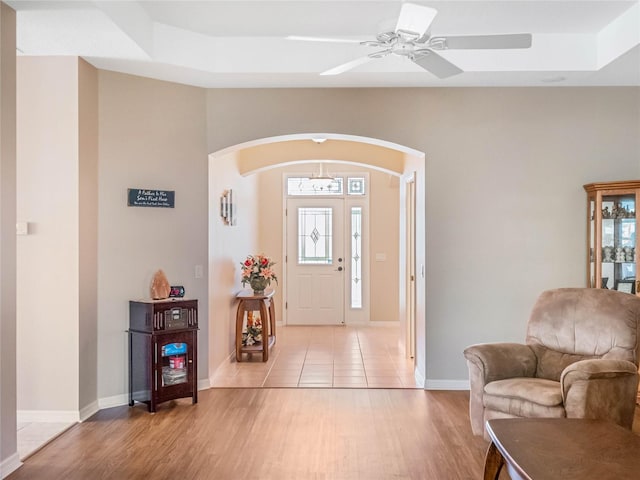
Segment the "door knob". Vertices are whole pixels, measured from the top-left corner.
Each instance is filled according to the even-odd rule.
[[[338,262],[342,262],[344,260],[342,258],[338,258]]]
[[[343,268],[344,267],[340,266],[335,270],[340,271],[344,270],[343,269]]]

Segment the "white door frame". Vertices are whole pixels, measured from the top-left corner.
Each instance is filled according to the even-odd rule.
[[[405,200],[406,204],[406,278],[406,327],[407,333],[405,353],[407,358],[415,358],[416,332],[416,260],[415,240],[416,228],[416,203],[415,180],[415,171],[406,180]]]
[[[343,287],[344,291],[344,325],[366,325],[370,323],[370,252],[369,245],[370,235],[369,231],[370,179],[369,172],[360,172],[341,172],[335,176],[345,177],[345,195],[340,198],[344,198],[344,262],[345,270]],[[351,260],[351,207],[363,207],[362,230],[363,237],[362,248],[362,301],[363,307],[359,309],[352,309],[350,303],[350,284],[352,276]],[[283,172],[282,177],[282,236],[283,240],[282,249],[282,258],[286,260],[282,270],[282,280],[285,294],[282,310],[282,325],[288,325],[287,293],[288,289],[287,266],[287,244],[288,238],[287,223],[287,199],[292,198],[302,198],[298,196],[288,197],[287,192],[287,177],[306,176],[300,172]],[[352,196],[346,195],[346,180],[348,176],[357,177],[365,177],[366,194],[362,196]],[[318,195],[310,198],[337,198],[334,196],[322,196]]]

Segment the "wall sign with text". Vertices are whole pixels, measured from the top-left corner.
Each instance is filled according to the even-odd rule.
[[[175,202],[175,191],[158,190],[150,189],[144,189],[128,188],[128,206],[143,207],[151,207],[174,208]]]

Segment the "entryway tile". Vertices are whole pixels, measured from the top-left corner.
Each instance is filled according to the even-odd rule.
[[[229,388],[254,388],[258,387],[273,388],[416,388],[414,375],[413,360],[404,358],[397,347],[399,327],[349,327],[343,326],[325,327],[287,326],[278,328],[277,344],[272,350],[268,362],[262,362],[261,355],[244,356],[242,362],[236,362],[234,358],[218,369],[212,381],[212,387]]]

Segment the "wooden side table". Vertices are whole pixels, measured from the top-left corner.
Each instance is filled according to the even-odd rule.
[[[272,299],[275,292],[273,289],[266,289],[264,295],[254,295],[252,290],[244,290],[240,292],[236,296],[239,300],[236,318],[236,358],[237,362],[241,362],[243,353],[253,354],[256,353],[262,353],[262,358],[263,362],[267,362],[269,355],[269,350],[276,342],[275,308]],[[262,341],[252,345],[243,345],[242,341],[243,327],[245,314],[256,311],[260,313],[260,317],[262,325]]]
[[[640,438],[628,430],[611,422],[587,419],[563,418],[516,418],[487,420],[486,428],[492,442],[488,449],[485,461],[484,480],[497,480],[500,476],[500,472],[505,465],[510,478],[514,480],[552,480],[560,478],[567,480],[615,480],[639,478],[640,472]]]

